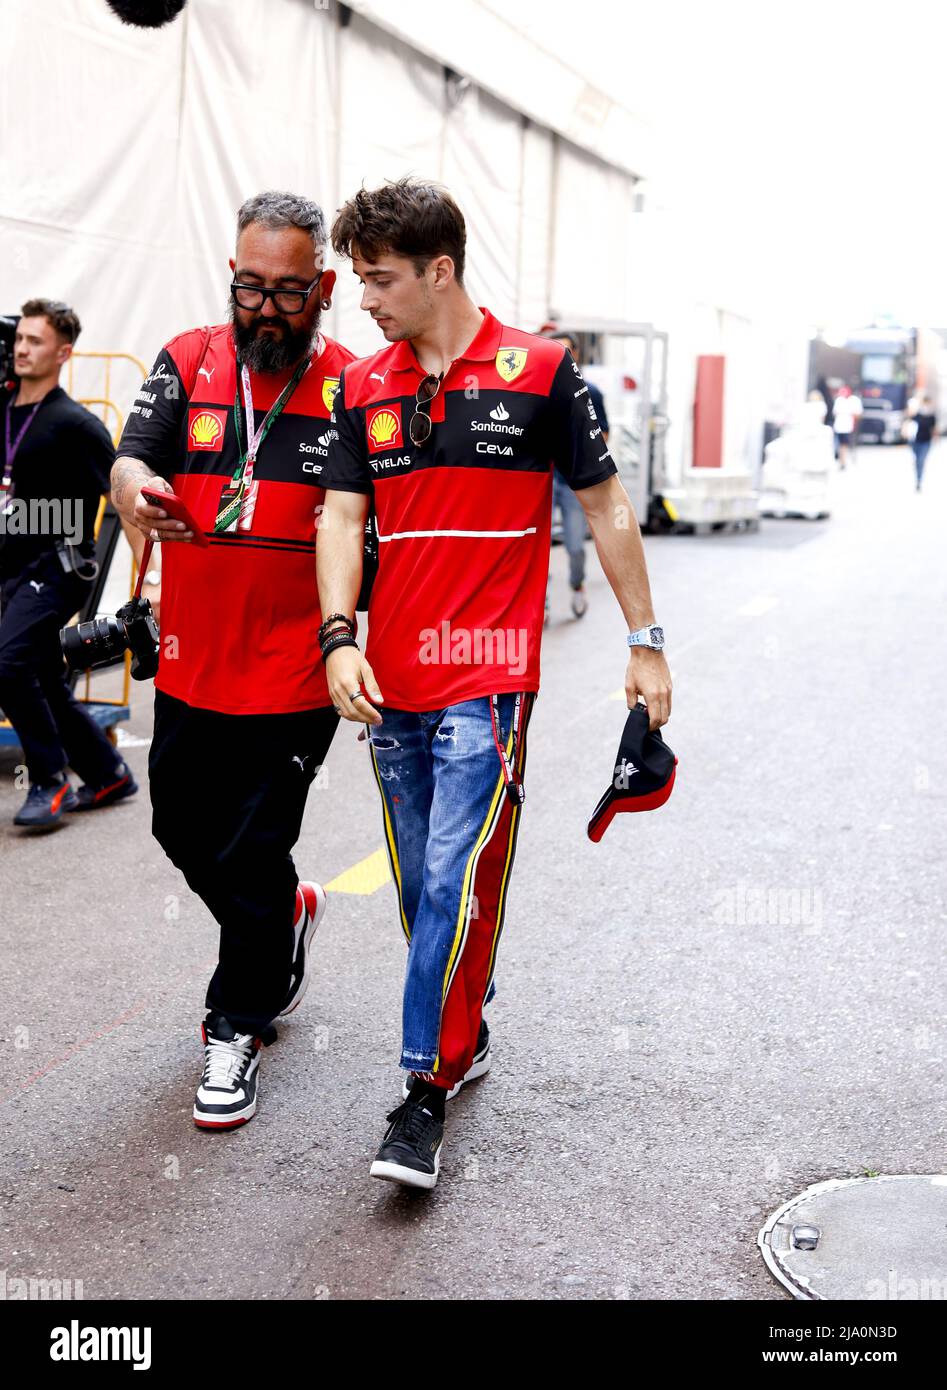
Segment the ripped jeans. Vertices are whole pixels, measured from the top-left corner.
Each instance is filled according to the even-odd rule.
[[[495,963],[522,808],[508,797],[491,721],[489,697],[479,697],[435,711],[416,713],[384,708],[382,725],[370,730],[369,747],[383,805],[385,835],[408,953],[404,992],[401,1066],[408,1070],[432,1073],[440,1085],[451,1087],[472,1063],[484,1004],[492,997]],[[524,696],[514,760],[521,775],[525,767],[527,726],[536,694]],[[514,695],[498,696],[500,735],[509,756],[512,750],[511,727]]]

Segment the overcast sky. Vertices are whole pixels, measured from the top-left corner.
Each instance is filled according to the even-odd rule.
[[[813,323],[846,325],[884,312],[906,321],[947,327],[947,174],[941,160],[947,141],[947,5],[941,0],[821,0],[703,0],[518,0],[506,17],[559,51],[570,52],[573,64],[625,105],[650,120],[663,147],[661,195],[681,212],[699,216],[702,237],[710,230],[715,255],[730,256],[739,274],[779,303],[804,310]]]

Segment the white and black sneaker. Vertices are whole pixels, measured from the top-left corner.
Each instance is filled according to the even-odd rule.
[[[417,1188],[430,1189],[436,1185],[444,1127],[444,1122],[421,1105],[408,1100],[387,1115],[389,1127],[370,1169],[371,1176]]]
[[[252,1118],[257,1109],[257,1086],[260,1048],[276,1039],[276,1031],[271,1025],[259,1035],[236,1032],[228,1020],[220,1014],[210,1014],[202,1025],[202,1038],[205,1048],[205,1060],[201,1081],[196,1094],[193,1117],[196,1126],[206,1129],[230,1129],[244,1124]]]
[[[278,1017],[286,1017],[298,1007],[308,989],[311,966],[309,956],[309,947],[316,929],[324,915],[327,904],[327,894],[322,885],[314,882],[300,882],[297,886],[294,923],[294,955],[292,980],[286,1001]]]
[[[454,1098],[464,1084],[480,1077],[490,1070],[492,1059],[490,1034],[486,1021],[482,1019],[480,1026],[475,1053],[471,1065],[461,1079],[447,1092],[446,1099]],[[404,1098],[408,1097],[415,1082],[414,1074],[409,1073],[403,1084],[402,1093]]]

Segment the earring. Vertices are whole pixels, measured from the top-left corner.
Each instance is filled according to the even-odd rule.
[[[327,299],[322,299],[322,306],[323,310],[328,310],[331,306],[331,300]]]

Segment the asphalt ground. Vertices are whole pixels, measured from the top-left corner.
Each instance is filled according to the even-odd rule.
[[[914,494],[908,450],[864,448],[838,484],[832,519],[768,521],[754,534],[646,539],[658,618],[666,626],[676,696],[666,738],[680,758],[675,794],[661,811],[616,820],[599,846],[587,841],[585,823],[608,779],[623,720],[624,623],[591,552],[590,611],[580,623],[569,617],[564,552],[553,552],[553,619],[544,639],[543,686],[531,726],[526,803],[493,1004],[494,1070],[450,1103],[440,1182],[429,1195],[370,1180],[368,1166],[399,1093],[398,1040],[404,949],[390,882],[380,882],[381,816],[364,746],[343,726],[309,804],[296,860],[304,876],[338,880],[363,892],[334,892],[315,943],[316,973],[307,1000],[263,1057],[258,1116],[233,1134],[199,1133],[189,1117],[201,1063],[199,1020],[216,941],[213,921],[151,839],[146,794],[45,835],[25,838],[9,824],[20,799],[10,755],[0,765],[0,1269],[13,1276],[81,1281],[85,1298],[783,1299],[754,1246],[766,1215],[812,1182],[867,1173],[942,1173],[947,1163],[944,844],[947,772],[944,720],[947,446],[934,446],[924,494]],[[151,689],[135,687],[131,738],[149,738]],[[148,748],[135,741],[126,756],[143,781]],[[203,777],[232,750],[208,748]]]

